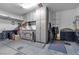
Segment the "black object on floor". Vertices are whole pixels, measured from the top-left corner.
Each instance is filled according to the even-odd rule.
[[[68,45],[72,45],[70,43],[66,42],[64,42],[64,44]]]
[[[75,33],[72,29],[66,28],[62,29],[60,31],[60,36],[61,40],[66,41],[70,41],[74,42],[75,40]]]
[[[21,53],[17,53],[14,55],[24,55]]]
[[[22,45],[21,47],[18,47],[17,50],[19,50],[23,49]]]

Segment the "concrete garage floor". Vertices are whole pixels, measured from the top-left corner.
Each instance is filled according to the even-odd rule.
[[[0,55],[61,55],[65,54],[57,51],[51,50],[48,49],[49,44],[45,44],[47,45],[40,43],[35,43],[30,41],[24,40],[19,40],[15,41],[6,39],[7,40],[1,41],[0,42]],[[78,48],[79,46],[74,42],[68,42],[72,45],[65,45],[67,52],[68,55],[77,55],[79,53],[78,50],[79,52]]]

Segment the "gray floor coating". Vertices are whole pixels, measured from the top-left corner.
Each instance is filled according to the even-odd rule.
[[[0,55],[64,55],[62,54],[66,55],[65,54],[57,51],[51,50],[48,49],[49,44],[45,44],[47,45],[43,48],[44,44],[40,43],[35,43],[30,41],[24,40],[18,40],[16,41],[10,40],[6,39],[8,40],[0,41]],[[74,42],[68,42],[72,45],[68,46],[70,45],[65,45],[67,52],[68,55],[72,55],[79,54],[78,48],[79,46]]]

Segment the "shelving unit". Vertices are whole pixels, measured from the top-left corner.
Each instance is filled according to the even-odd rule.
[[[14,23],[19,23],[23,21],[23,19],[17,17],[16,19],[16,17],[12,17],[8,15],[5,14],[5,15],[0,14],[0,19],[7,20],[13,21],[11,22]]]
[[[23,21],[21,19],[17,18],[15,18],[3,15],[0,15],[0,18],[3,19],[9,19],[14,20]]]

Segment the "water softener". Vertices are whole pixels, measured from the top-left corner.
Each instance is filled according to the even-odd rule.
[[[76,19],[74,23],[75,24],[75,28],[76,38],[76,42],[79,43],[79,16],[76,16]]]

